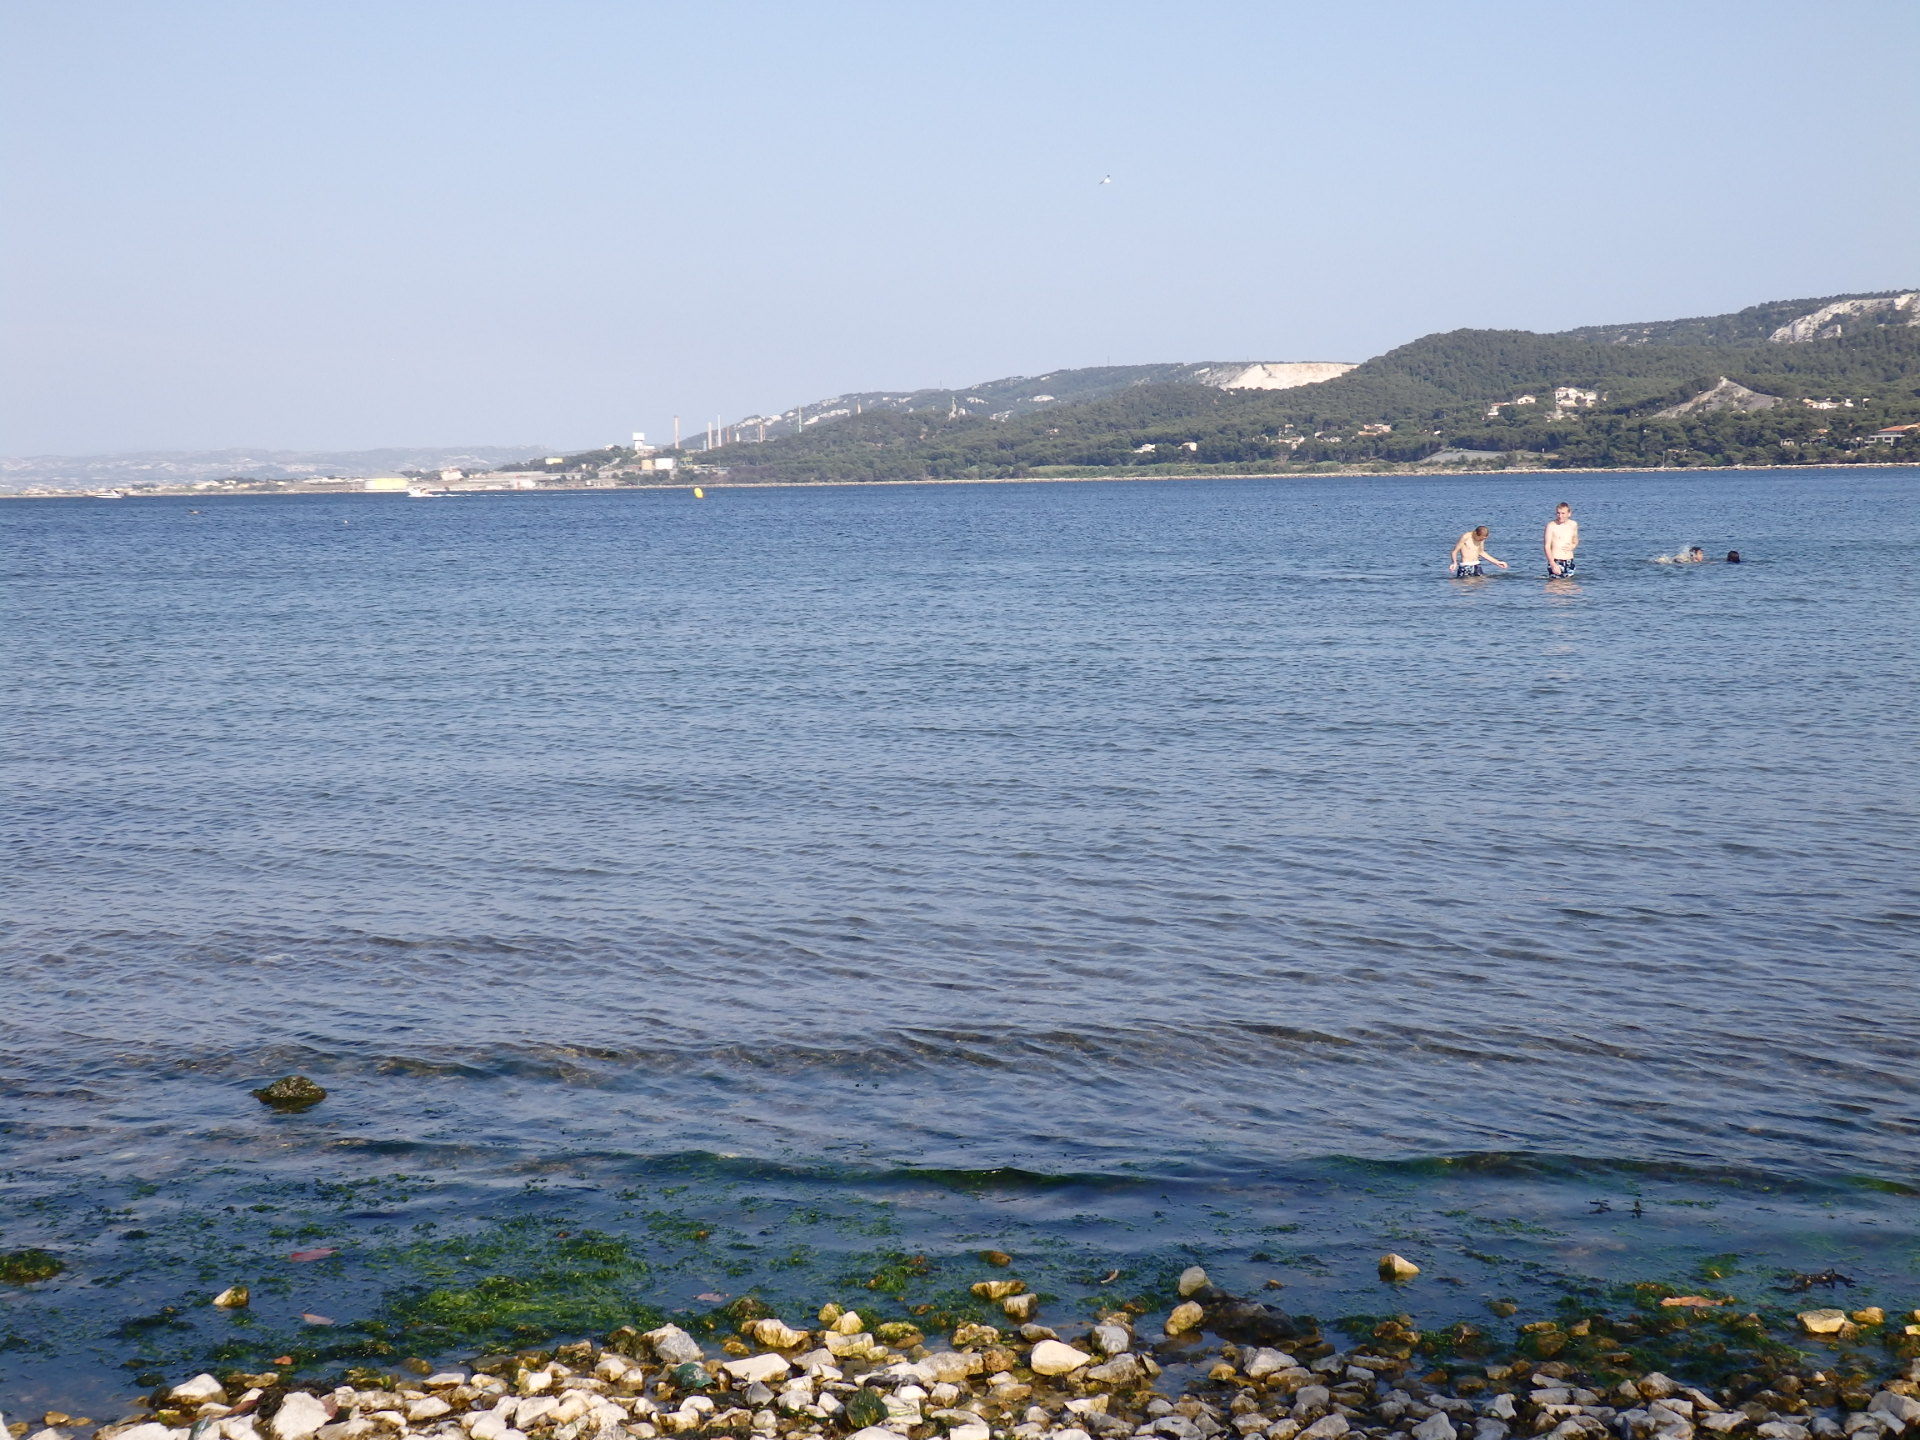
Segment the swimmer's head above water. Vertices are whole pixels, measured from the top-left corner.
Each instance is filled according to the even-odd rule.
[[[1725,557],[1725,563],[1742,563],[1742,557],[1739,551],[1735,550],[1730,550]]]

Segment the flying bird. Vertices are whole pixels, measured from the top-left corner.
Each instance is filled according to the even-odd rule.
[[[1099,184],[1103,185],[1112,184],[1113,177],[1109,174],[1102,179]]]

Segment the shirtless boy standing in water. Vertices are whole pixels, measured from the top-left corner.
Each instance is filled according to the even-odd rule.
[[[1563,578],[1571,574],[1575,566],[1574,556],[1580,542],[1578,523],[1572,519],[1570,505],[1562,501],[1556,508],[1554,519],[1545,526],[1543,545],[1550,578]]]
[[[1490,562],[1504,569],[1508,566],[1484,548],[1490,533],[1488,526],[1482,525],[1462,535],[1450,555],[1453,578],[1475,578],[1483,575],[1483,562]]]

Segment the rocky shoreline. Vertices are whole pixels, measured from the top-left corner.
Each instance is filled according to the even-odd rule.
[[[664,1435],[755,1440],[1384,1440],[1603,1440],[1838,1440],[1920,1435],[1920,1329],[1877,1310],[1814,1309],[1795,1317],[1803,1337],[1826,1343],[1879,1339],[1888,1357],[1872,1364],[1844,1350],[1823,1370],[1787,1346],[1760,1338],[1744,1372],[1696,1383],[1635,1365],[1604,1318],[1521,1325],[1522,1354],[1468,1359],[1473,1327],[1422,1336],[1405,1316],[1378,1322],[1362,1347],[1340,1351],[1310,1322],[1218,1289],[1197,1266],[1180,1277],[1180,1302],[1155,1323],[1128,1308],[1060,1333],[1035,1320],[1040,1298],[1015,1278],[979,1282],[972,1293],[1004,1314],[1004,1326],[964,1320],[940,1337],[907,1320],[875,1325],[834,1303],[821,1307],[813,1329],[796,1328],[749,1301],[732,1307],[733,1332],[700,1340],[677,1324],[492,1357],[440,1371],[417,1359],[391,1373],[356,1369],[332,1386],[287,1382],[279,1372],[204,1374],[157,1390],[136,1414],[107,1425],[59,1413],[0,1426],[14,1440],[287,1440],[656,1440]],[[1721,1305],[1710,1296],[1666,1296],[1656,1303],[1679,1318]],[[1382,1277],[1416,1267],[1387,1255]]]

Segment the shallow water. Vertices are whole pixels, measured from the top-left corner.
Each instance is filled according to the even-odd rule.
[[[1918,1213],[1907,1195],[1920,1116],[1920,830],[1916,830],[1916,471],[1150,482],[541,495],[16,502],[0,509],[9,544],[7,770],[16,822],[3,937],[1,1248],[47,1242],[74,1262],[59,1282],[9,1294],[0,1379],[40,1387],[76,1353],[61,1327],[120,1364],[133,1267],[83,1205],[220,1211],[242,1187],[429,1174],[444,1223],[476,1224],[557,1204],[522,1187],[540,1173],[617,1229],[616,1188],[672,1182],[720,1213],[743,1195],[884,1205],[904,1244],[959,1253],[1004,1220],[1077,1274],[1075,1255],[1260,1254],[1259,1227],[1291,1224],[1292,1278],[1334,1312],[1350,1260],[1410,1225],[1447,1253],[1475,1248],[1447,1208],[1553,1230],[1614,1196],[1595,1243],[1504,1236],[1508,1257],[1602,1276],[1709,1250],[1848,1255],[1890,1285],[1914,1278]],[[1537,529],[1564,495],[1586,535],[1575,581],[1540,579]],[[306,1117],[270,1117],[246,1090],[295,1069],[334,1092]],[[1514,570],[1475,582],[1444,577],[1452,538],[1479,521]],[[179,1247],[147,1260],[146,1305],[197,1277]],[[685,1302],[705,1272],[659,1259],[658,1302]],[[1654,558],[1692,542],[1749,563],[1673,567]],[[1716,1215],[1634,1217],[1629,1196],[1658,1194]],[[1549,1159],[1422,1166],[1491,1152]],[[227,1257],[280,1242],[233,1233]]]

